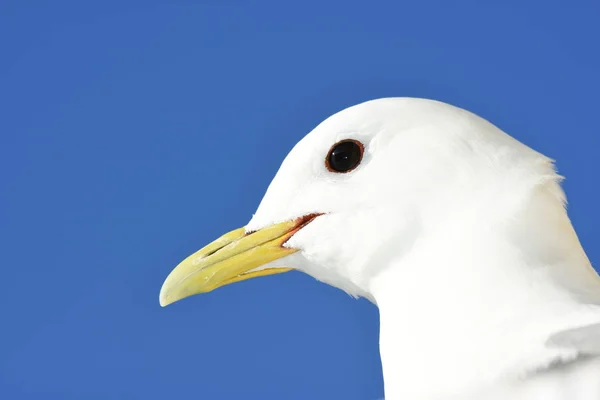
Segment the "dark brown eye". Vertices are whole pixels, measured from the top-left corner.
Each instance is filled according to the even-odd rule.
[[[353,140],[344,140],[335,144],[330,150],[325,161],[327,169],[332,172],[343,173],[351,171],[359,165],[362,159],[364,148],[360,142]]]

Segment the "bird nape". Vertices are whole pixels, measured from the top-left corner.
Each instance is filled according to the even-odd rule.
[[[566,199],[552,160],[529,148],[485,120],[465,110],[431,100],[407,98],[390,98],[370,101],[345,109],[322,122],[293,148],[283,162],[250,222],[243,228],[228,233],[181,262],[170,274],[161,288],[160,303],[164,306],[180,299],[249,278],[295,270],[302,271],[353,296],[365,296],[377,305],[380,312],[380,346],[386,399],[497,399],[600,400],[600,279],[587,258],[565,210]]]

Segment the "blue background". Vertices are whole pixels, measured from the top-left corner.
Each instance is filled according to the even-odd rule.
[[[378,315],[376,307],[295,272],[241,283],[161,309],[157,298],[163,279],[178,261],[222,233],[247,223],[280,163],[292,146],[325,117],[347,106],[373,98],[389,96],[428,97],[450,102],[482,115],[527,144],[556,159],[570,200],[570,215],[592,262],[600,266],[600,216],[598,212],[600,52],[600,3],[596,1],[401,1],[393,2],[305,1],[28,1],[4,0],[0,5],[0,241],[2,248],[0,304],[0,399],[342,399],[375,400],[384,394],[378,348]]]

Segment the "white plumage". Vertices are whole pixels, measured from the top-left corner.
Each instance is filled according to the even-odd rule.
[[[487,399],[600,400],[600,279],[589,262],[564,208],[565,198],[551,160],[532,150],[474,114],[443,103],[421,99],[395,98],[371,101],[347,109],[327,119],[299,142],[286,158],[246,229],[250,231],[312,213],[324,213],[292,236],[286,245],[301,250],[263,266],[270,267],[286,266],[301,270],[354,296],[364,296],[379,306],[381,321],[380,346],[387,400]],[[333,144],[344,139],[358,140],[366,147],[360,167],[346,174],[334,174],[325,168],[324,159]]]

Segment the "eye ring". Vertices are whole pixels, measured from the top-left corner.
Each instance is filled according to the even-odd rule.
[[[345,139],[334,144],[330,149],[325,159],[325,165],[328,171],[336,173],[346,173],[350,172],[360,165],[363,157],[364,149],[364,145],[359,141],[351,139]]]

